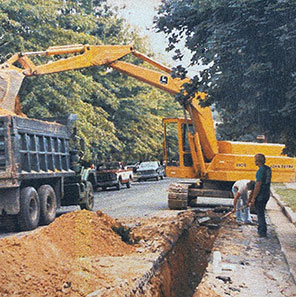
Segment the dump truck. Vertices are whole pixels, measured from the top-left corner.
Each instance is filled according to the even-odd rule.
[[[10,230],[19,229],[24,231],[34,229],[40,224],[49,224],[56,218],[56,211],[60,206],[79,205],[84,209],[92,209],[94,196],[91,182],[88,180],[88,168],[84,169],[80,164],[79,150],[70,147],[72,116],[68,118],[69,124],[65,125],[55,122],[44,121],[17,116],[6,115],[0,117],[0,213],[3,222],[9,224]]]
[[[72,131],[73,117],[69,117],[67,121],[55,118],[42,120],[28,118],[22,113],[18,96],[19,90],[25,77],[88,67],[108,61],[103,53],[108,52],[109,47],[92,47],[76,45],[75,46],[57,47],[50,48],[47,52],[31,52],[14,54],[9,60],[0,65],[0,221],[10,230],[20,230],[25,231],[34,229],[41,224],[49,224],[55,219],[57,210],[60,206],[79,205],[83,209],[92,210],[94,203],[93,187],[97,184],[95,171],[83,164],[77,144],[77,135]],[[54,63],[48,63],[37,67],[29,57],[39,55],[56,55],[69,53],[80,54],[67,60],[61,59]],[[113,53],[116,59],[121,56],[122,47],[118,47],[119,53]],[[126,45],[122,50],[126,52]],[[99,60],[103,57],[103,61]]]
[[[110,46],[100,46],[75,45],[71,46],[52,47],[44,51],[17,53],[12,56],[0,66],[0,215],[0,222],[10,230],[20,230],[25,231],[34,229],[41,224],[49,224],[55,219],[57,209],[61,206],[79,205],[83,209],[92,210],[94,203],[94,196],[93,187],[97,185],[96,174],[94,170],[85,165],[76,144],[77,136],[72,128],[73,116],[67,120],[54,118],[42,120],[28,118],[22,113],[18,93],[25,77],[47,74],[88,67],[103,64],[116,60],[130,51],[130,46]],[[36,66],[30,57],[43,55],[48,56],[62,55],[73,54],[70,58],[58,60]]]
[[[210,106],[202,108],[199,102],[206,99],[207,94],[198,91],[194,97],[183,105],[184,111],[184,118],[171,118],[163,120],[164,128],[164,162],[166,166],[166,176],[195,179],[195,182],[175,184],[169,188],[168,203],[170,209],[183,209],[197,197],[206,195],[231,198],[231,186],[238,179],[254,179],[257,168],[254,163],[254,155],[258,153],[266,154],[267,163],[273,170],[272,182],[289,182],[295,180],[295,158],[291,158],[281,154],[285,145],[277,144],[223,141],[217,140]],[[17,53],[0,66],[0,107],[12,112],[21,114],[17,97],[18,92],[24,78],[29,76],[33,76],[87,67],[104,65],[163,90],[173,95],[177,94],[182,91],[184,83],[190,83],[190,78],[180,79],[171,75],[171,69],[135,50],[132,45],[72,45],[51,47],[44,51],[37,52]],[[44,65],[35,65],[29,56],[40,55],[53,56],[75,54],[64,59],[53,60]],[[121,59],[130,53],[157,69],[156,70],[125,62]]]

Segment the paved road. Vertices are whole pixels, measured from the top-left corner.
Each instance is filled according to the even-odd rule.
[[[139,182],[132,182],[130,190],[124,187],[120,191],[111,189],[104,191],[95,192],[95,204],[94,209],[95,211],[100,210],[105,213],[114,218],[123,217],[141,217],[154,215],[158,211],[168,209],[167,200],[167,190],[170,183],[178,181],[177,179],[171,178],[165,178],[164,180]]]
[[[172,178],[166,178],[163,180],[156,181],[134,182],[132,183],[130,188],[128,189],[124,187],[119,191],[115,189],[109,189],[106,191],[99,191],[95,193],[95,202],[94,211],[100,210],[105,213],[114,218],[125,217],[139,217],[152,216],[160,210],[168,209],[167,202],[167,190],[170,183],[179,181],[178,179]],[[0,226],[0,239],[14,235],[22,236],[33,232],[35,231],[21,232],[8,232]],[[80,209],[79,205],[78,206],[63,207],[57,211],[57,217],[65,213]]]

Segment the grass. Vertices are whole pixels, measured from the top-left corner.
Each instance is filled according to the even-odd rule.
[[[284,184],[272,184],[276,194],[280,196],[281,200],[284,202],[296,213],[296,190],[287,188]]]

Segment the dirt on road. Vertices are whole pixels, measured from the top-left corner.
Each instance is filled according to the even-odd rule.
[[[116,224],[111,218],[101,213],[96,214],[91,212],[83,211],[79,211],[66,214],[55,220],[50,226],[40,229],[29,235],[20,238],[14,237],[2,239],[0,242],[0,260],[1,264],[0,269],[1,280],[0,291],[0,296],[85,296],[85,293],[94,291],[99,286],[104,286],[109,277],[102,273],[97,261],[98,257],[105,256],[117,257],[127,255],[135,252],[135,248],[122,241],[120,236],[113,231],[111,227]]]
[[[186,270],[188,265],[194,265],[196,270],[201,264],[200,260],[194,264],[183,254],[191,249],[195,251],[198,247],[182,247],[175,245],[176,252],[168,257],[168,253],[180,236],[190,237],[194,236],[206,246],[201,248],[207,256],[210,252],[210,247],[215,238],[215,234],[210,234],[206,228],[188,232],[188,228],[194,221],[194,213],[188,212],[173,216],[134,220],[126,220],[124,224],[111,218],[99,211],[96,213],[83,210],[65,214],[58,218],[50,225],[39,229],[22,237],[15,237],[5,238],[0,241],[0,277],[0,296],[148,296],[174,296],[169,293],[171,284],[180,275],[173,272],[171,267],[177,267]],[[191,289],[194,290],[197,279],[201,277],[196,275]],[[145,284],[149,283],[146,293],[142,295]],[[188,277],[188,271],[184,271],[184,282]],[[202,267],[206,267],[207,261],[202,260]],[[194,239],[190,238],[184,241],[193,243]],[[187,286],[179,287],[180,291],[186,290]],[[164,294],[159,292],[163,290],[169,291]],[[185,229],[187,234],[182,235]]]
[[[192,210],[182,211],[161,211],[155,217],[137,218],[113,219],[100,211],[96,213],[83,210],[65,214],[58,218],[51,224],[20,237],[14,236],[0,240],[0,296],[42,297],[47,296],[128,297],[190,297],[259,296],[295,296],[295,285],[291,279],[275,233],[269,223],[269,238],[263,240],[256,237],[256,226],[244,225],[238,227],[233,217],[227,217],[219,228],[210,222],[207,226],[202,226],[202,218],[214,213],[198,213]],[[220,254],[219,265],[215,269],[213,254]]]

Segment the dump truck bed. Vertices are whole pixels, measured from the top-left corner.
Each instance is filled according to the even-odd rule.
[[[67,126],[59,124],[21,117],[20,116],[0,116],[0,188],[14,187],[18,187],[21,180],[38,178],[42,178],[65,175],[71,175],[74,173],[70,168],[70,159],[69,144],[70,132]]]

